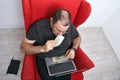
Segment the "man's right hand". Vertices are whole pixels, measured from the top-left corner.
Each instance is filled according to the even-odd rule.
[[[49,40],[45,43],[46,44],[42,46],[43,51],[41,52],[50,52],[48,51],[53,50],[55,44],[55,40]]]
[[[54,50],[53,49],[55,42],[54,40],[49,40],[42,46],[36,46],[32,45],[34,44],[36,40],[30,40],[26,38],[22,41],[20,48],[23,53],[31,54],[35,54],[43,52],[49,52],[50,50]]]

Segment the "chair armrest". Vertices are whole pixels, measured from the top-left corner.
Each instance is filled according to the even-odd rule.
[[[74,23],[76,27],[77,27],[86,21],[90,14],[91,10],[91,6],[87,1],[83,0],[82,0],[79,10]]]
[[[34,65],[35,61],[34,60],[34,56],[32,55],[25,54],[25,55],[23,63],[22,72],[21,76],[21,80],[35,80],[35,70]]]
[[[82,50],[81,48],[78,48],[76,52],[76,54],[74,60],[76,66],[78,71],[82,72],[94,67],[94,64],[93,63],[89,58]]]

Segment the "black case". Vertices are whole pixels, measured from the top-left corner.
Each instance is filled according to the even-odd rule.
[[[5,74],[13,74],[17,75],[20,63],[20,62],[21,61],[12,59],[8,67],[7,73]]]

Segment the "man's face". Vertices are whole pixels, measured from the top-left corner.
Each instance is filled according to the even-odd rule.
[[[52,30],[55,35],[61,35],[65,34],[68,29],[70,25],[64,26],[62,25],[60,21],[57,21],[54,25],[53,23],[53,27]]]

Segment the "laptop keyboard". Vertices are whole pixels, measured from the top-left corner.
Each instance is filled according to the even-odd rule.
[[[50,65],[49,68],[51,74],[59,73],[64,71],[73,70],[75,69],[72,63],[72,61],[67,61],[69,62],[55,64],[54,65]]]

